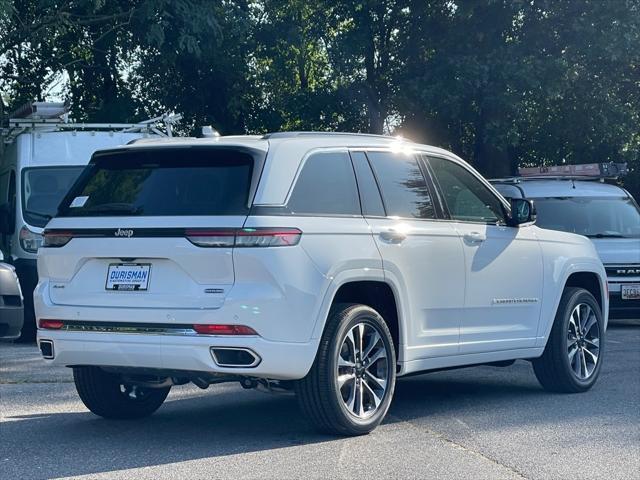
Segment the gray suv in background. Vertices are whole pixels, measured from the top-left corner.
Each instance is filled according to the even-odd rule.
[[[573,233],[585,236],[592,241],[606,269],[610,299],[610,318],[640,318],[640,208],[629,192],[613,183],[628,172],[626,164],[603,163],[597,164],[568,165],[533,168],[521,168],[517,177],[490,180],[494,187],[506,198],[526,198],[533,201],[537,210],[537,225],[543,228]]]

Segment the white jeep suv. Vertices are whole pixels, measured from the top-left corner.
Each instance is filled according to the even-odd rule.
[[[514,199],[511,206],[470,166],[448,151],[382,136],[293,132],[253,136],[142,141],[114,149],[98,151],[62,203],[57,216],[46,226],[44,245],[38,255],[39,282],[35,295],[39,346],[48,363],[72,367],[78,393],[89,410],[106,418],[133,418],[151,414],[163,403],[172,385],[192,382],[201,387],[236,380],[248,389],[258,385],[295,391],[306,416],[323,431],[352,435],[368,433],[383,420],[392,399],[396,377],[435,369],[491,363],[504,366],[516,359],[530,359],[541,384],[550,391],[583,392],[593,385],[601,368],[608,307],[605,272],[591,242],[582,236],[536,228],[534,206],[526,199]]]

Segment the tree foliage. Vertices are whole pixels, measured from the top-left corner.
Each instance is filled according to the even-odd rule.
[[[636,170],[627,183],[638,194],[640,146],[640,0],[89,0],[0,0],[0,90],[7,112],[32,98],[69,97],[76,120],[132,120],[167,110],[183,112],[187,130],[201,124],[212,124],[223,133],[246,133],[290,129],[342,130],[401,133],[408,137],[448,148],[469,160],[486,175],[512,174],[518,165],[626,161]]]

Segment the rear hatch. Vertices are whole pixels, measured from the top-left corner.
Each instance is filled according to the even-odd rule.
[[[41,251],[39,263],[40,275],[49,279],[50,297],[53,303],[60,305],[139,308],[215,308],[220,306],[234,281],[233,256],[233,232],[244,225],[261,168],[265,152],[242,147],[197,147],[169,146],[126,149],[98,152],[61,204],[57,217],[48,224],[45,235],[48,247]],[[197,241],[202,236],[207,236],[204,243]]]

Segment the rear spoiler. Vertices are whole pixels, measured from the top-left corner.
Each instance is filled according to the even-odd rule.
[[[591,179],[618,179],[628,173],[628,168],[627,163],[619,163],[609,162],[607,163],[598,163],[570,165],[531,167],[520,167],[518,171],[519,177],[530,178],[568,178]]]

